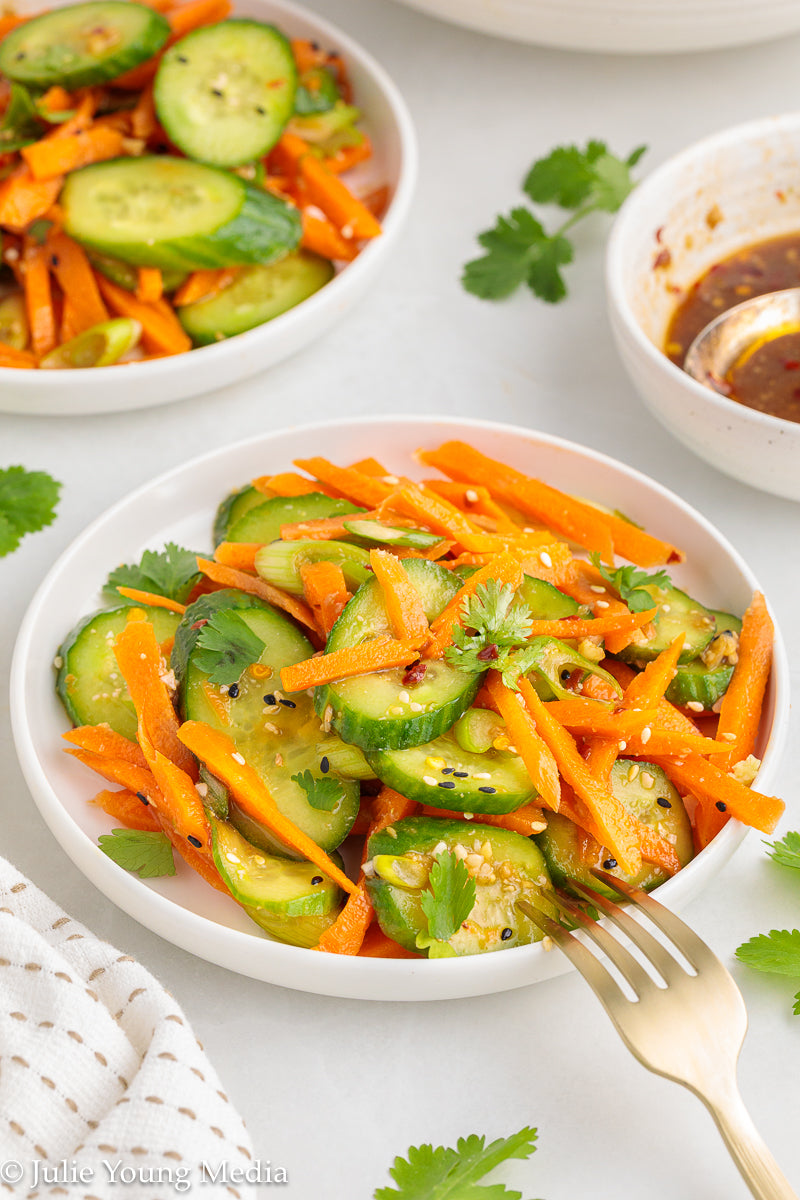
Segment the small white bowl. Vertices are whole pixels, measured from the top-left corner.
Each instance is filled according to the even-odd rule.
[[[750,485],[793,500],[800,500],[800,424],[761,413],[705,388],[668,360],[663,351],[669,320],[686,290],[716,262],[755,242],[800,231],[800,114],[789,114],[736,126],[692,145],[654,171],[628,198],[614,225],[607,249],[606,276],[609,313],[617,348],[634,385],[649,409],[675,437],[718,469]],[[669,250],[670,265],[655,267],[655,260]]]
[[[11,671],[11,713],[16,750],[27,782],[42,816],[67,855],[99,891],[149,929],[199,957],[254,978],[317,994],[392,1001],[439,1000],[501,992],[569,971],[568,960],[556,950],[549,954],[541,943],[490,954],[450,959],[390,960],[322,954],[272,941],[260,932],[241,909],[180,863],[176,877],[144,881],[120,868],[97,848],[97,835],[108,831],[111,821],[86,800],[98,791],[97,776],[63,752],[62,735],[69,723],[54,691],[53,654],[69,627],[101,604],[100,589],[108,567],[138,558],[144,548],[160,548],[167,539],[195,548],[208,544],[218,498],[254,476],[286,469],[293,460],[322,450],[335,461],[351,462],[372,454],[393,470],[419,477],[425,472],[412,461],[413,451],[456,437],[473,443],[488,454],[563,488],[627,513],[686,552],[687,561],[670,570],[677,584],[715,608],[742,613],[759,583],[726,538],[680,498],[633,469],[583,446],[510,425],[442,417],[367,417],[285,429],[217,450],[175,469],[125,498],[89,526],[55,563],[41,585],[20,628]],[[756,786],[769,791],[789,722],[789,668],[779,631],[757,750],[763,761]],[[746,828],[733,819],[687,867],[661,886],[656,894],[668,907],[681,907],[713,879],[746,835]],[[55,864],[58,852],[47,849],[49,863]]]
[[[452,23],[515,40],[570,50],[618,53],[660,53],[698,51],[753,43],[783,36],[800,30],[800,4],[795,0],[763,0],[759,5],[750,0],[402,0],[409,5]]]
[[[373,157],[348,176],[361,194],[387,184],[391,201],[382,220],[383,233],[367,245],[353,262],[345,265],[327,285],[293,309],[263,325],[225,341],[175,356],[138,364],[91,369],[46,371],[0,368],[0,412],[42,415],[83,415],[136,409],[169,403],[235,383],[273,365],[317,339],[349,311],[373,283],[391,251],[397,244],[409,210],[417,174],[416,138],[408,109],[393,82],[372,56],[332,24],[286,0],[234,0],[234,14],[272,22],[291,37],[308,38],[341,53],[353,84],[354,94],[373,145]],[[24,0],[18,11],[39,11],[39,0]]]

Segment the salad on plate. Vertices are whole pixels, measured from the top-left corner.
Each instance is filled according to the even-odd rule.
[[[230,896],[274,939],[325,952],[380,957],[451,957],[507,949],[541,939],[540,927],[519,906],[552,913],[553,888],[583,880],[598,888],[595,866],[648,890],[687,866],[731,817],[771,833],[785,806],[755,790],[760,721],[771,661],[774,626],[759,592],[743,615],[714,610],[676,587],[668,573],[684,554],[618,512],[569,495],[487,456],[466,442],[451,441],[416,455],[430,477],[418,483],[370,457],[342,467],[318,455],[296,460],[293,470],[254,479],[221,501],[213,528],[214,553],[200,554],[172,543],[111,571],[105,584],[108,606],[89,616],[63,641],[56,658],[57,690],[74,727],[65,734],[70,754],[114,785],[92,797],[116,825],[99,843],[118,864],[145,877],[175,872],[173,849],[211,885]]]

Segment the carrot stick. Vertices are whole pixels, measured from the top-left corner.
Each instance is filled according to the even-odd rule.
[[[374,518],[374,513],[350,513],[339,517],[317,518],[306,521],[294,522],[281,526],[280,533],[281,539],[285,541],[310,539],[315,540],[335,540],[344,536],[347,532],[344,525],[345,520]]]
[[[199,852],[202,857],[208,860],[212,858],[211,832],[202,801],[194,785],[193,777],[155,747],[149,732],[154,728],[154,720],[157,716],[157,706],[149,695],[140,714],[138,738],[141,746],[163,798],[156,806],[159,815],[179,837],[181,845],[184,839]],[[196,764],[193,756],[181,744],[182,758],[191,760],[193,775],[197,774]]]
[[[372,924],[366,932],[361,948],[358,953],[361,957],[405,959],[417,959],[423,956],[408,950],[387,936],[377,924]]]
[[[70,325],[80,333],[108,319],[108,312],[100,295],[95,277],[85,252],[81,246],[62,232],[51,233],[46,243],[50,253],[50,265],[64,294],[69,297],[70,309]]]
[[[314,476],[323,483],[334,487],[339,493],[357,504],[370,508],[376,507],[392,493],[392,487],[384,482],[350,468],[339,468],[324,458],[316,456],[311,458],[294,460],[294,465]]]
[[[298,73],[303,73],[316,67],[327,65],[328,57],[327,53],[319,47],[319,45],[307,39],[293,38],[291,42],[291,48],[297,67]]]
[[[419,646],[409,642],[396,640],[387,636],[308,659],[281,669],[281,680],[284,691],[294,692],[351,677],[408,665],[419,657]]]
[[[316,949],[328,953],[355,955],[360,952],[365,936],[374,916],[373,906],[364,882],[360,882],[356,890],[351,893],[337,918],[321,937]]]
[[[388,787],[384,786],[373,800],[372,809],[372,820],[368,833],[370,837],[374,834],[380,832],[399,821],[414,814],[418,807],[417,803]]]
[[[138,589],[119,586],[117,590],[121,596],[139,603],[152,607],[163,608],[176,613],[183,614],[186,610],[186,606],[168,597]]]
[[[179,735],[182,741],[229,789],[240,806],[250,817],[267,825],[278,838],[318,867],[348,893],[356,891],[357,887],[312,839],[281,813],[260,776],[242,759],[233,740],[225,734],[197,721],[187,721],[180,727]]]
[[[780,799],[763,795],[744,785],[715,765],[692,753],[684,761],[673,758],[661,758],[653,755],[653,761],[663,768],[680,792],[693,794],[702,806],[712,808],[722,803],[729,814],[744,823],[766,833],[772,833],[784,811],[785,805]]]
[[[720,766],[731,767],[754,753],[764,698],[771,667],[774,636],[774,626],[761,593],[756,593],[744,616],[739,642],[738,657],[730,683],[721,703],[717,737],[731,741],[731,747],[725,759],[720,762]]]
[[[542,803],[555,812],[559,810],[561,790],[558,765],[555,756],[539,733],[533,718],[526,707],[523,697],[506,686],[498,672],[490,670],[487,681],[487,690],[505,721],[511,738],[521,757]]]
[[[158,126],[155,110],[152,84],[143,88],[135,106],[130,112],[131,132],[133,136],[146,141],[153,136]]]
[[[511,519],[503,508],[493,500],[487,487],[473,487],[456,481],[426,480],[423,485],[427,492],[434,492],[458,507],[474,520],[475,513],[492,519],[496,532],[517,535],[522,532],[521,528]],[[543,531],[541,535],[543,541],[550,540],[550,534]]]
[[[208,703],[213,710],[217,719],[220,724],[227,726],[231,724],[229,709],[229,704],[217,690],[207,680],[202,683],[202,690]]]
[[[519,687],[528,710],[533,718],[538,734],[550,749],[556,761],[560,775],[573,789],[586,806],[602,834],[598,839],[611,850],[625,871],[634,873],[639,869],[641,857],[635,831],[623,807],[610,790],[598,783],[579,754],[573,738],[552,716],[527,679],[520,678]]]
[[[73,96],[60,85],[53,85],[40,98],[38,102],[38,109],[47,113],[59,113],[68,111],[74,104]]]
[[[221,878],[213,862],[213,858],[204,858],[200,852],[172,827],[169,821],[165,819],[160,819],[162,829],[175,849],[191,869],[205,881],[224,894],[230,896],[230,892],[227,886]]]
[[[35,368],[37,364],[35,355],[29,351],[19,350],[4,343],[0,342],[0,366],[19,369],[26,368]]]
[[[22,232],[36,219],[45,215],[57,199],[63,185],[63,177],[41,181],[35,179],[26,164],[21,164],[15,171],[0,183],[0,225],[13,231]]]
[[[338,177],[327,169],[323,163],[311,153],[308,144],[295,135],[284,133],[280,139],[273,154],[277,151],[276,162],[286,164],[297,174],[306,199],[321,210],[338,229],[343,236],[357,240],[374,238],[382,233],[380,224],[367,207],[351,193]]]
[[[301,212],[302,220],[302,229],[301,246],[325,258],[342,261],[351,261],[356,257],[357,247],[341,235],[335,225],[326,218],[311,214],[304,208]]]
[[[357,470],[364,474],[382,479],[390,473],[383,464],[372,456],[368,456],[349,465],[351,469]]]
[[[681,864],[671,843],[659,835],[655,829],[631,817],[629,820],[637,838],[642,859],[656,866],[672,875],[681,869]],[[590,856],[593,846],[603,847],[603,836],[597,824],[582,801],[566,786],[562,791],[562,813],[575,823],[592,841],[583,841],[583,849]]]
[[[119,758],[115,758],[81,749],[66,747],[66,752],[110,782],[116,783],[136,794],[140,793],[155,807],[164,802],[161,792],[150,769]]]
[[[255,556],[262,547],[263,543],[247,543],[221,542],[214,551],[214,559],[223,565],[231,567],[237,570],[255,572]]]
[[[179,307],[207,299],[219,293],[235,279],[239,269],[235,267],[225,267],[213,269],[202,269],[192,272],[185,281],[177,290],[173,297],[173,303]]]
[[[531,802],[510,813],[500,815],[486,814],[473,814],[470,819],[472,822],[489,825],[497,828],[506,829],[528,836],[541,832],[546,826],[546,820],[542,810],[535,802]],[[453,811],[424,806],[422,810],[423,815],[452,819],[467,819],[465,814]]]
[[[427,493],[416,487],[404,487],[392,497],[392,507],[413,518],[427,527],[462,546],[465,551],[491,551],[504,549],[497,540],[485,534],[471,522],[465,514],[447,500],[435,493]]]
[[[197,561],[199,570],[210,579],[226,587],[232,587],[255,595],[285,612],[315,634],[317,629],[313,615],[307,605],[293,596],[256,577],[222,564],[197,557]]]
[[[351,169],[359,163],[370,159],[372,155],[372,146],[369,138],[364,134],[361,141],[354,145],[341,147],[332,155],[326,156],[322,161],[327,170],[335,174],[342,174]],[[376,215],[373,209],[368,207],[368,211]]]
[[[655,723],[657,716],[657,709],[629,711],[624,710],[613,713],[591,701],[584,702],[578,698],[547,702],[547,710],[551,717],[573,733],[582,736],[598,736],[612,738],[618,743],[620,739],[633,738],[646,727]]]
[[[448,603],[442,612],[431,625],[431,633],[435,641],[435,646],[431,648],[431,657],[435,654],[441,655],[446,647],[452,644],[452,627],[463,623],[463,615],[462,608],[464,601],[475,595],[479,586],[485,584],[491,579],[502,585],[509,585],[515,590],[520,586],[523,576],[522,569],[514,556],[509,554],[501,554],[485,567],[481,568],[470,577]]]
[[[50,135],[21,149],[21,154],[36,181],[53,180],[83,166],[117,157],[122,153],[123,137],[120,132],[106,125],[95,125],[81,134],[62,136]]]
[[[106,757],[115,758],[145,768],[147,767],[146,760],[138,744],[113,730],[107,723],[94,726],[80,726],[61,735],[65,740],[82,749]]]
[[[163,278],[160,268],[139,267],[137,273],[138,280],[135,295],[142,302],[151,304],[160,300],[163,294]]]
[[[346,585],[343,572],[339,565],[331,562],[304,563],[300,568],[305,597],[322,630],[327,637],[350,598]]]
[[[335,498],[342,498],[342,494],[335,489],[318,481],[310,480],[293,472],[286,472],[275,475],[258,477],[251,481],[253,487],[267,495],[278,495],[287,497],[315,493],[322,493]]]
[[[391,552],[374,549],[370,551],[370,564],[381,590],[390,626],[395,637],[402,641],[413,641],[421,646],[427,642],[431,632],[419,592],[400,562]]]
[[[144,304],[131,293],[98,274],[96,278],[101,293],[108,305],[117,315],[132,318],[140,322],[143,330],[143,341],[148,349],[169,354],[176,354],[190,350],[192,344],[171,309],[162,302],[155,304]]]
[[[102,790],[88,802],[99,807],[110,816],[128,828],[146,831],[161,831],[162,826],[149,806],[144,806],[136,794],[126,789],[116,791]]]
[[[47,248],[26,237],[23,260],[24,268],[24,289],[27,314],[33,351],[39,357],[44,356],[56,346],[56,329],[49,270],[49,254]]]
[[[632,613],[625,608],[620,613],[596,618],[592,620],[569,617],[554,621],[532,621],[530,636],[551,636],[563,639],[581,638],[588,636],[609,634],[615,632],[632,632],[650,623],[659,610],[655,608],[639,613]]]

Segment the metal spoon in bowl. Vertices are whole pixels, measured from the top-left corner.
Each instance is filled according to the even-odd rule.
[[[785,334],[800,332],[800,288],[791,288],[751,298],[724,312],[702,329],[690,346],[682,368],[696,380],[712,390],[725,394],[728,390],[726,382],[728,373],[741,357],[757,343],[767,342]]]

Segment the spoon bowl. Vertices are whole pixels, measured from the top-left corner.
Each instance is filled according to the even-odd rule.
[[[756,344],[766,342],[784,334],[800,332],[800,288],[791,288],[751,298],[722,313],[705,327],[691,343],[682,368],[698,382],[715,391],[729,394],[725,382],[728,373],[744,354],[753,349]]]

